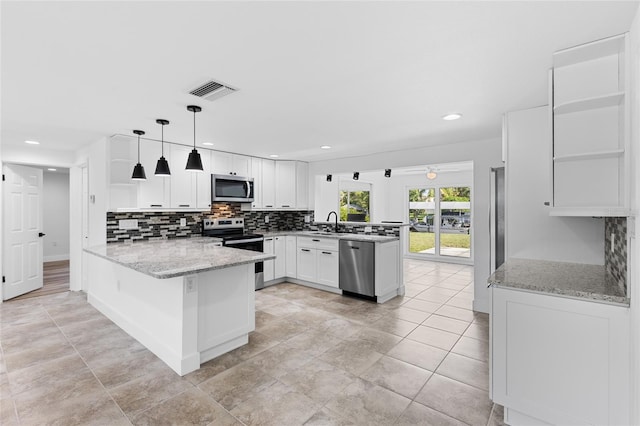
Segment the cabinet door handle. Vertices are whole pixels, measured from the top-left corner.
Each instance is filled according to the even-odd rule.
[[[282,205],[281,207],[285,208],[289,208],[291,206],[289,205]]]
[[[310,251],[309,249],[301,249],[301,251],[307,252],[311,252]]]
[[[324,251],[321,253],[325,254],[330,255],[333,253],[331,252],[329,252]]]
[[[188,204],[179,204],[179,207],[190,207],[190,205]]]
[[[318,239],[312,239],[313,242],[320,242],[320,240]]]
[[[549,201],[545,201],[547,202],[544,202],[545,207],[546,206],[550,206],[550,202]]]
[[[160,204],[151,204],[150,207],[162,207],[162,205]]]
[[[265,205],[266,208],[271,208],[274,206],[272,205]]]
[[[271,241],[274,239],[272,238],[266,238],[265,241]]]

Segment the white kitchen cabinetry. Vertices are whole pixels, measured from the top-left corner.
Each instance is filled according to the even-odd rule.
[[[141,140],[140,145],[140,158],[141,162],[145,167],[146,181],[138,181],[138,190],[137,203],[139,208],[165,208],[170,206],[170,178],[155,176],[155,166],[162,153],[161,145],[154,141],[145,140]]]
[[[335,288],[339,288],[338,278],[339,256],[338,243],[338,239],[304,237],[297,237],[298,256],[297,263],[297,278],[303,280]]]
[[[280,209],[299,208],[308,208],[308,164],[296,161],[277,161],[275,165],[275,179],[276,193],[275,200],[276,208]]]
[[[171,200],[170,207],[175,208],[196,208],[196,173],[204,174],[201,172],[194,172],[186,171],[185,168],[189,154],[193,148],[180,145],[170,145],[170,156],[168,160],[172,174],[170,180]]]
[[[212,163],[212,174],[221,174],[225,175],[227,174],[245,177],[249,176],[251,157],[242,155],[219,151],[212,151],[213,160]]]
[[[505,422],[511,425],[530,424],[630,424],[629,411],[629,311],[627,307],[503,288],[493,287],[492,293],[491,330],[491,399],[505,407]]]
[[[285,272],[285,276],[292,278],[297,278],[297,236],[286,236],[285,239],[286,249]]]
[[[131,180],[132,171],[137,161],[137,150],[136,139],[126,136],[113,136],[110,140],[108,147],[109,195],[109,206],[110,210],[114,211],[119,208],[137,208],[137,186],[136,182]]]
[[[275,199],[276,190],[275,171],[275,160],[262,159],[262,180],[261,184],[262,188],[262,207],[266,209],[272,209],[276,206]]]
[[[630,110],[629,87],[630,77],[628,36],[624,34],[556,52],[553,57],[552,80],[550,94],[553,107],[553,208],[551,215],[564,216],[624,216],[629,214],[628,198],[630,178],[629,156]]]
[[[195,175],[196,185],[196,208],[207,209],[211,207],[211,201],[212,197],[211,190],[211,157],[214,153],[212,151],[204,150],[199,150],[201,156],[203,167],[203,173],[193,172],[189,172],[185,170],[180,171],[187,173],[192,173]]]
[[[264,282],[272,281],[275,277],[275,259],[273,260],[268,260],[263,262],[264,268]],[[274,237],[265,237],[264,239],[263,252],[266,254],[274,254],[275,250]]]
[[[249,176],[254,179],[254,200],[252,203],[252,208],[263,208],[262,197],[262,190],[263,186],[262,181],[262,164],[263,160],[259,158],[252,157],[250,163],[250,168],[251,168]]]
[[[276,208],[281,209],[294,208],[296,205],[296,161],[277,161],[275,165],[276,204]]]
[[[275,236],[274,239],[274,254],[276,255],[276,259],[274,261],[274,279],[282,278],[285,276],[286,266],[286,236]]]
[[[339,251],[331,250],[316,250],[317,262],[317,282],[320,284],[335,288],[339,287],[338,277],[339,275]]]

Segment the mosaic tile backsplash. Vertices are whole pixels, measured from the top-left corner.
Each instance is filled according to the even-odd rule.
[[[107,243],[123,241],[154,239],[182,238],[200,235],[203,217],[243,217],[245,222],[245,231],[250,232],[301,231],[315,230],[334,231],[334,225],[319,224],[314,226],[314,211],[242,211],[239,203],[213,203],[211,213],[203,212],[124,212],[120,213],[112,212],[107,213]],[[400,228],[394,225],[382,226],[374,226],[371,232],[365,232],[366,223],[361,225],[346,224],[339,224],[339,232],[364,233],[378,235],[399,236]],[[119,220],[134,219],[138,220],[138,229],[119,230]],[[187,223],[185,227],[180,226],[180,218],[185,218]],[[305,222],[305,216],[309,216],[309,222]],[[266,216],[270,217],[267,224]]]
[[[621,289],[627,294],[627,217],[609,217],[605,219],[605,266],[606,270],[618,283]],[[611,251],[611,233],[615,234],[613,251]]]

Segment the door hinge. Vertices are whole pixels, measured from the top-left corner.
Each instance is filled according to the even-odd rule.
[[[5,281],[5,276],[2,276],[2,283],[5,283],[6,279]]]
[[[2,181],[5,181],[5,174],[2,174]]]

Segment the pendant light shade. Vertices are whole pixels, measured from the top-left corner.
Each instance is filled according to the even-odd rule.
[[[190,105],[186,107],[190,111],[194,113],[194,145],[193,149],[189,155],[186,166],[186,170],[198,172],[203,172],[203,167],[201,157],[196,148],[196,140],[195,113],[202,111],[201,107],[194,105]]]
[[[138,135],[137,148],[138,146],[138,163],[135,165],[132,176],[131,180],[146,180],[146,175],[143,167],[140,162],[140,136],[145,134],[145,132],[141,130],[133,130],[134,134]]]
[[[163,146],[164,140],[164,133],[163,133],[165,125],[170,124],[168,120],[161,119],[157,119],[155,122],[162,125],[162,141],[161,139],[162,147],[162,153],[160,158],[157,162],[155,173],[156,176],[162,176],[166,177],[171,175],[169,165],[167,161],[164,156],[164,150]]]

